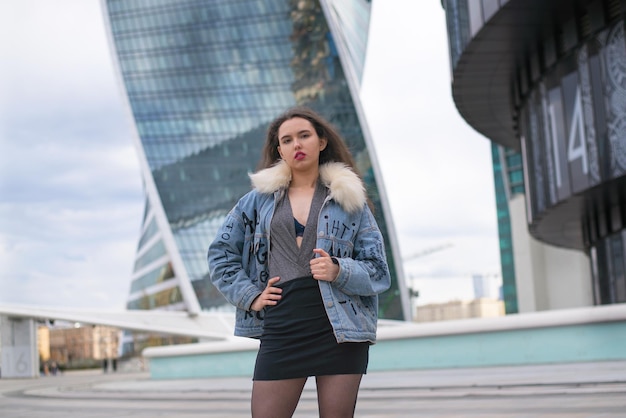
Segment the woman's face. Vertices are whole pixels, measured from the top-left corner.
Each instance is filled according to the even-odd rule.
[[[312,124],[308,120],[298,117],[294,117],[283,122],[278,131],[278,151],[282,159],[290,166],[292,170],[306,170],[319,165],[319,158],[320,152],[327,146],[327,140],[324,138],[319,138]]]

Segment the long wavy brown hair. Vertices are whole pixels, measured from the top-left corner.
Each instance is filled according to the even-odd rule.
[[[360,176],[355,164],[352,156],[346,144],[335,128],[321,116],[308,107],[298,106],[289,109],[272,121],[268,129],[264,146],[262,152],[261,160],[258,165],[258,170],[270,167],[281,159],[278,150],[279,143],[278,132],[281,125],[286,121],[297,117],[308,120],[314,128],[319,138],[325,138],[328,144],[320,154],[319,161],[320,165],[329,162],[339,162],[343,163],[349,167]]]

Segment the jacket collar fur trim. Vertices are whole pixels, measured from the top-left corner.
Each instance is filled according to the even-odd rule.
[[[322,182],[330,191],[330,197],[336,201],[346,212],[353,213],[361,210],[367,199],[364,185],[361,180],[349,167],[342,163],[335,162],[331,162],[320,165],[320,178]],[[270,167],[249,175],[253,186],[259,193],[273,193],[287,188],[291,180],[291,171],[285,160],[281,160]]]

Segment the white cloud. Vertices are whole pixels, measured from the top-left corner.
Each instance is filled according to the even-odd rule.
[[[103,27],[103,19],[100,8],[100,2],[96,0],[58,0],[52,1],[30,0],[2,2],[0,9],[3,32],[1,62],[3,69],[2,75],[12,99],[29,104],[35,112],[38,108],[46,109],[55,105],[56,101],[63,100],[66,95],[87,98],[96,101],[111,88],[109,84],[112,74],[112,64]]]
[[[66,204],[52,214],[50,205],[43,204],[31,207],[23,207],[13,231],[3,229],[0,253],[3,260],[2,279],[0,283],[0,302],[49,305],[56,306],[122,308],[130,285],[129,280],[140,218],[137,205],[129,205],[113,207],[75,209]],[[0,216],[16,218],[15,213],[10,213],[12,208],[7,211],[4,205],[0,207]]]
[[[0,56],[4,104],[0,118],[1,133],[0,178],[0,302],[82,307],[122,308],[127,297],[143,207],[141,180],[135,151],[132,147],[128,120],[122,109],[121,95],[114,78],[98,0],[60,0],[53,2],[25,0],[18,2],[2,2],[0,26],[12,37],[3,37]]]

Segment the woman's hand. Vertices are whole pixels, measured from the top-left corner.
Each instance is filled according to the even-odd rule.
[[[260,295],[255,299],[251,305],[251,309],[255,311],[260,311],[266,306],[271,306],[276,305],[281,298],[282,288],[274,287],[273,285],[280,280],[280,277],[274,277],[269,280],[266,287]]]
[[[310,268],[314,279],[332,282],[337,278],[340,270],[340,266],[334,263],[330,255],[322,249],[315,249],[312,251],[320,256],[310,260]]]

